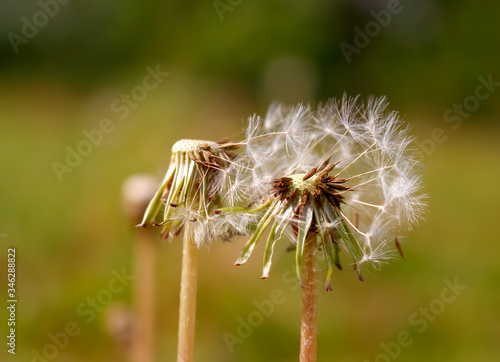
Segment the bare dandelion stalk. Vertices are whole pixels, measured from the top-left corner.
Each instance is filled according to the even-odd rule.
[[[136,281],[134,285],[134,302],[135,316],[132,358],[133,362],[150,362],[154,361],[154,312],[155,308],[154,297],[154,286],[155,280],[154,276],[155,262],[155,244],[150,233],[145,232],[141,232],[136,243],[136,253],[135,269]]]
[[[301,328],[300,353],[300,362],[316,362],[317,330],[317,298],[316,258],[316,234],[310,234],[307,239],[304,246],[303,273],[302,285]]]
[[[183,245],[182,270],[181,279],[180,302],[178,340],[178,349],[177,362],[192,362],[194,354],[195,327],[196,317],[197,282],[198,270],[198,248],[194,241],[193,233],[191,232],[191,228],[187,227],[184,232]]]
[[[155,280],[154,276],[155,266],[155,252],[156,246],[151,233],[145,230],[141,230],[133,234],[136,236],[135,246],[134,275],[136,275],[133,290],[134,319],[132,333],[132,344],[130,352],[130,358],[132,362],[154,362],[154,348],[155,334],[154,317],[155,305],[154,301],[155,297]],[[126,180],[123,185],[122,194],[124,210],[127,215],[134,223],[140,219],[149,201],[154,194],[158,185],[158,180],[154,177],[150,175],[133,175]]]

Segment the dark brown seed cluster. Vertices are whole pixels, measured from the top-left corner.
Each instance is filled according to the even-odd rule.
[[[295,185],[292,177],[286,176],[274,180],[273,187],[275,197],[279,197],[281,201],[297,199],[299,202],[294,213],[294,219],[298,221],[302,219],[303,210],[309,202],[313,202],[321,210],[323,200],[325,199],[335,208],[340,209],[342,203],[344,198],[343,193],[352,189],[344,184],[349,180],[328,174],[336,167],[337,163],[329,164],[329,160],[326,160],[303,176],[302,181],[309,181],[309,185],[300,188]],[[313,224],[311,225],[310,232],[317,232],[316,220],[313,220]],[[297,232],[298,228],[297,222],[292,222],[293,229]],[[315,176],[314,180],[309,180]]]
[[[229,142],[228,140],[224,139],[217,144],[218,152],[214,152],[213,147],[214,146],[207,143],[199,144],[197,150],[189,151],[188,153],[188,157],[195,162],[208,168],[221,170],[222,169],[227,168],[230,162],[235,159],[237,155],[231,151],[236,149],[240,146],[238,144]]]
[[[285,176],[278,179],[275,179],[274,182],[273,187],[275,191],[275,196],[279,196],[281,201],[285,200],[285,199],[289,200],[293,198],[297,194],[298,190],[298,189],[291,190],[292,182],[292,178],[288,177]]]
[[[337,177],[333,175],[329,176],[328,175],[322,176],[320,175],[316,181],[316,186],[331,204],[338,209],[340,209],[341,204],[343,201],[344,197],[342,193],[351,189],[351,188],[345,185],[345,182],[349,180]]]
[[[296,196],[300,196],[301,200],[300,204],[303,208],[307,203],[310,195],[321,204],[321,197],[323,196],[335,207],[339,210],[344,198],[343,193],[352,189],[344,184],[349,180],[333,175],[328,174],[335,168],[336,164],[331,164],[321,165],[312,169],[304,175],[302,180],[306,181],[317,175],[315,180],[311,182],[311,187],[300,189],[292,186],[293,182],[292,178],[287,176],[274,180],[273,187],[275,196],[279,196],[281,201],[294,199]]]

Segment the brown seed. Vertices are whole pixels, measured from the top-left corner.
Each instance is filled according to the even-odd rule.
[[[334,196],[327,193],[325,195],[327,199],[335,208],[340,209],[340,200],[339,196]]]
[[[365,281],[360,271],[359,272],[359,268],[357,271],[358,275],[358,279],[362,282],[363,282]]]
[[[338,177],[340,178],[338,178],[334,176],[331,176],[334,178],[330,181],[328,182],[337,183],[344,183],[349,180]]]
[[[326,166],[322,172],[322,173],[326,173],[327,174],[331,171],[333,170],[336,165],[337,164],[330,164]]]
[[[229,137],[226,137],[217,142],[220,145],[230,142],[230,141]]]
[[[318,172],[323,171],[323,170],[328,164],[330,162],[331,156],[321,162],[317,168],[317,170]]]
[[[299,190],[298,189],[294,189],[291,193],[288,194],[287,199],[288,200],[290,200],[294,198],[297,194]]]
[[[211,146],[210,145],[206,143],[201,143],[203,144],[199,144],[198,147],[199,148],[203,150],[209,151],[211,150]]]
[[[397,237],[396,236],[395,241],[396,247],[399,253],[404,260],[404,256],[401,245],[400,244]]]
[[[304,207],[307,203],[309,197],[309,193],[308,190],[304,190],[303,193],[301,200],[301,206]]]
[[[330,183],[326,185],[331,189],[333,189],[337,191],[346,191],[350,188],[349,187],[341,184],[334,184]]]
[[[200,152],[194,152],[194,155],[197,161],[199,162],[203,161],[202,160]]]
[[[307,174],[306,172],[306,176],[305,174],[303,178],[304,181],[309,179],[316,174],[317,168],[315,168],[311,169]]]
[[[322,206],[322,199],[319,197],[314,197],[313,201],[315,202],[317,210],[321,210]]]
[[[325,187],[325,189],[323,189],[323,192],[329,195],[333,196],[337,196],[340,194],[334,190],[330,189],[332,188]]]
[[[203,157],[205,162],[208,164],[212,163],[211,160],[211,153],[205,150],[202,151],[202,155]]]
[[[219,147],[224,149],[227,150],[234,150],[239,148],[239,145],[235,143],[230,142],[226,142],[222,144],[221,143]]]

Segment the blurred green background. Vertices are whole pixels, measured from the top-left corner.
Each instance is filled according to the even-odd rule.
[[[272,1],[95,1],[24,1],[0,0],[0,149],[1,155],[0,262],[3,306],[7,305],[7,248],[17,247],[17,355],[8,355],[5,343],[0,353],[0,360],[29,361],[72,321],[82,330],[50,361],[123,361],[127,359],[127,331],[132,305],[132,283],[118,293],[88,322],[76,309],[108,287],[113,270],[133,274],[134,243],[138,232],[122,211],[121,183],[133,173],[151,173],[161,177],[168,164],[172,143],[181,138],[219,139],[240,132],[245,119],[253,113],[263,114],[272,101],[315,103],[346,94],[387,95],[393,109],[400,111],[418,138],[429,205],[425,221],[404,239],[405,261],[395,261],[360,284],[352,270],[334,273],[333,293],[319,292],[318,361],[494,361],[500,358],[500,278],[498,222],[500,142],[500,96],[499,3],[486,1]],[[261,260],[258,253],[243,267],[232,266],[245,240],[225,244],[219,241],[201,252],[195,361],[298,361],[300,293],[288,280],[294,256],[279,250],[270,279],[260,280]],[[156,361],[175,361],[181,244],[177,238],[171,243],[158,241],[156,257]],[[238,322],[257,310],[254,303],[268,299],[277,288],[287,299],[231,352],[223,338],[224,333],[237,334]],[[57,175],[53,162],[66,163],[68,146],[75,150],[85,137],[82,131],[96,130],[104,118],[111,120],[111,130],[74,166]],[[158,78],[154,89],[142,92],[149,68],[169,74]],[[445,281],[467,286],[451,303]],[[6,337],[8,315],[4,306],[0,323],[0,332]],[[395,346],[402,331],[408,333],[411,343]],[[481,85],[490,78],[489,88]]]

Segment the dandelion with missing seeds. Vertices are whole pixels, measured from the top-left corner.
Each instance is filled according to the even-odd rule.
[[[149,225],[162,227],[161,235],[166,239],[184,232],[179,321],[178,346],[178,361],[188,362],[193,360],[198,266],[198,247],[205,244],[218,237],[228,239],[237,232],[244,233],[249,223],[249,218],[233,215],[223,218],[213,212],[217,207],[234,205],[226,202],[226,193],[230,193],[235,183],[231,181],[235,169],[233,165],[242,164],[237,154],[231,151],[238,148],[237,144],[226,142],[215,143],[210,141],[194,140],[180,140],[173,145],[171,162],[166,175],[160,187],[148,205],[140,226],[145,227]]]
[[[266,228],[271,227],[265,252],[263,278],[268,276],[272,253],[275,242],[285,237],[296,244],[297,276],[301,278],[301,266],[304,243],[308,235],[313,234],[318,237],[318,246],[325,254],[328,269],[326,289],[330,289],[330,279],[333,264],[340,269],[339,250],[344,248],[350,255],[361,280],[361,266],[368,263],[377,267],[392,257],[392,244],[401,253],[398,236],[419,219],[424,206],[423,197],[416,194],[421,187],[417,158],[411,155],[411,140],[395,112],[386,112],[386,99],[370,99],[366,106],[359,104],[356,99],[345,98],[339,103],[332,101],[314,111],[302,105],[290,108],[274,106],[263,121],[257,117],[251,118],[247,131],[247,154],[252,163],[253,190],[252,197],[258,208],[267,210],[261,219],[254,234],[245,247],[237,264],[245,263]]]
[[[268,232],[263,258],[263,279],[270,275],[273,253],[276,245],[286,241],[291,242],[295,253],[295,265],[302,292],[302,317],[300,359],[304,361],[316,361],[316,255],[322,252],[326,266],[326,290],[331,290],[331,279],[335,266],[339,269],[347,263],[355,269],[359,279],[363,280],[362,272],[367,264],[378,268],[398,252],[402,255],[399,237],[419,220],[425,205],[424,196],[418,194],[421,186],[417,158],[412,153],[412,140],[397,113],[388,111],[385,99],[370,99],[364,105],[355,98],[344,97],[341,101],[332,101],[314,110],[304,105],[289,107],[274,104],[263,119],[257,116],[250,117],[246,130],[246,139],[240,142],[193,142],[174,146],[172,163],[162,186],[148,208],[143,224],[155,223],[164,225],[164,234],[185,224],[191,225],[194,240],[200,245],[221,236],[227,240],[234,235],[250,235],[235,265],[242,265],[248,260],[260,239]],[[155,218],[162,206],[165,216],[158,223]],[[350,256],[347,262],[344,253]]]

